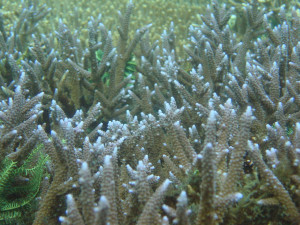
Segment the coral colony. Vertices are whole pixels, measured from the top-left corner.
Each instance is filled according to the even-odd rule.
[[[208,5],[202,1],[88,1],[78,1],[78,6],[52,0],[43,5],[41,1],[1,1],[0,31],[0,224],[67,225],[239,225],[255,224],[266,225],[300,225],[300,5],[298,1],[279,1],[245,0],[213,1]],[[150,8],[161,7],[161,15],[157,16]],[[92,16],[94,10],[104,11],[103,16]],[[174,16],[174,21],[160,26]],[[135,27],[143,21],[144,26]]]

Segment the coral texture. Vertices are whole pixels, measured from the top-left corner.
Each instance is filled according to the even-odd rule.
[[[16,6],[14,2],[1,3],[0,30],[0,224],[129,225],[191,225],[300,224],[300,11],[298,1],[228,0],[225,5],[213,0],[209,6],[202,1],[143,1],[108,1],[102,5],[97,1],[79,1],[77,8],[71,9],[69,4],[27,0]],[[95,15],[96,7],[103,9],[103,15]],[[148,5],[154,4],[152,10],[147,9]]]

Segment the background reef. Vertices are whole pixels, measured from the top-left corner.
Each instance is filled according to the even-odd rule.
[[[102,224],[175,225],[256,224],[300,224],[300,14],[298,1],[240,0],[216,1],[76,1],[76,5],[68,1],[0,1],[0,193],[0,224],[64,224],[87,225]]]

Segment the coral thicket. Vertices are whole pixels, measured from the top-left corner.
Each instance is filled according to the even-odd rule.
[[[161,225],[290,224],[300,224],[300,10],[298,1],[238,0],[216,1],[78,1],[76,6],[67,2],[26,0],[20,2],[0,1],[0,171],[0,224],[67,225],[124,225]]]

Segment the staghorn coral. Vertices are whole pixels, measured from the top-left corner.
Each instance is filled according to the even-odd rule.
[[[1,129],[0,134],[1,134],[0,171],[1,176],[0,189],[0,224],[29,223],[33,220],[29,215],[36,210],[38,202],[36,198],[40,192],[41,182],[45,176],[45,164],[48,158],[43,151],[43,146],[39,144],[36,129],[39,118],[41,114],[41,103],[43,96],[43,92],[31,98],[25,98],[26,90],[22,89],[23,83],[26,79],[26,76],[23,72],[19,84],[15,89],[13,98],[10,98],[8,102],[2,100],[0,108]]]
[[[244,31],[237,34],[232,22],[232,14],[238,10],[238,4],[220,4],[216,1],[201,10],[206,14],[196,17],[194,1],[189,4],[174,1],[165,13],[180,12],[180,7],[173,9],[172,4],[187,7],[185,17],[178,13],[178,20],[168,21],[169,27],[159,31],[154,20],[143,22],[147,18],[142,1],[135,3],[130,1],[122,12],[118,12],[119,22],[105,14],[88,18],[81,8],[76,8],[71,15],[67,15],[70,5],[53,7],[54,1],[48,1],[51,10],[35,1],[27,1],[11,14],[8,9],[14,4],[8,3],[2,8],[6,10],[0,18],[0,77],[1,87],[0,162],[5,162],[0,175],[6,177],[5,169],[14,165],[21,171],[31,157],[35,158],[33,164],[39,165],[39,173],[33,174],[30,181],[35,183],[29,192],[39,199],[29,199],[37,205],[34,209],[23,208],[24,224],[113,224],[275,224],[298,224],[300,220],[299,210],[300,190],[300,156],[299,151],[300,121],[299,70],[300,66],[299,21],[296,5],[280,6],[276,14],[280,19],[274,24],[270,23],[273,17],[261,1],[253,0],[244,4]],[[112,16],[115,12],[115,2],[108,6],[103,3],[102,10],[109,9]],[[92,0],[89,4],[80,2],[78,7],[96,8]],[[187,17],[202,20],[179,23]],[[39,150],[40,160],[34,153],[38,145],[44,146]],[[5,197],[8,191],[1,191],[1,200]],[[128,67],[134,57],[134,69]],[[42,178],[46,169],[48,178]],[[158,8],[166,7],[164,1]],[[140,20],[141,13],[146,17]],[[12,18],[19,22],[11,23]]]

